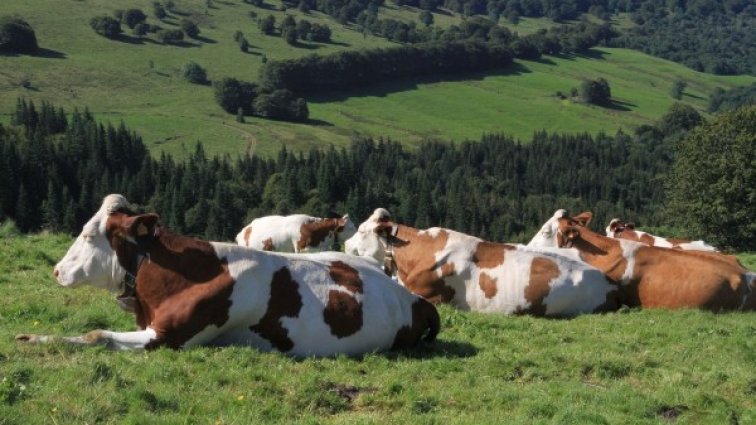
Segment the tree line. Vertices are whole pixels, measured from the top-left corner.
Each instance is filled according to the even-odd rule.
[[[664,179],[672,161],[673,145],[659,127],[643,126],[634,134],[567,135],[538,132],[527,145],[504,135],[485,135],[480,141],[455,143],[426,142],[417,149],[406,148],[394,140],[356,138],[349,148],[331,148],[294,153],[282,147],[275,158],[208,156],[200,143],[186,160],[178,161],[166,154],[152,159],[139,136],[122,124],[115,126],[98,123],[88,111],[66,114],[46,103],[39,109],[32,102],[19,101],[10,127],[0,127],[0,168],[5,184],[0,187],[0,219],[12,218],[23,232],[51,229],[75,234],[98,207],[104,195],[115,191],[161,215],[164,224],[177,231],[217,240],[231,240],[243,225],[256,216],[301,212],[321,216],[333,211],[350,213],[357,220],[366,218],[376,206],[386,207],[402,222],[419,227],[444,226],[497,241],[525,241],[558,208],[593,211],[600,226],[614,216],[630,218],[648,227],[669,222],[664,212]],[[671,135],[681,128],[670,128]]]

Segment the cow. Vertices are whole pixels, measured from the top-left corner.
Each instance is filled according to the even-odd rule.
[[[380,262],[386,260],[388,252],[399,281],[412,292],[434,303],[446,302],[464,310],[509,314],[529,314],[537,316],[573,316],[583,313],[609,311],[617,308],[615,285],[605,279],[601,272],[583,263],[552,252],[533,252],[508,244],[491,243],[456,231],[440,228],[421,230],[389,221],[379,221],[359,226],[360,230],[345,243],[345,251],[350,254],[371,257]]]
[[[552,236],[553,245],[560,247],[574,247],[584,261],[600,269],[611,281],[618,282],[620,301],[627,305],[648,308],[665,308],[669,309],[696,308],[713,311],[734,310],[756,310],[756,273],[750,272],[731,257],[712,253],[680,250],[656,247],[633,241],[606,237],[590,230],[579,221],[566,215],[549,221],[556,224]]]
[[[606,236],[618,239],[625,239],[643,243],[647,245],[668,248],[714,252],[719,250],[703,241],[692,241],[683,239],[665,238],[653,235],[636,229],[634,224],[616,218],[611,220],[606,229]]]
[[[205,345],[245,345],[268,351],[275,350],[297,356],[359,355],[368,352],[413,346],[423,337],[428,341],[434,340],[440,328],[439,315],[432,304],[408,291],[387,277],[371,263],[343,253],[281,254],[240,247],[234,244],[209,242],[176,234],[159,225],[157,214],[134,215],[129,209],[126,199],[120,195],[109,195],[55,268],[54,275],[59,284],[67,288],[89,285],[115,292],[133,292],[138,330],[131,332],[96,330],[80,336],[58,338],[50,336],[17,335],[18,342],[43,343],[57,341],[85,345],[101,345],[120,350],[167,348],[176,349]]]
[[[349,239],[357,230],[347,214],[340,218],[320,218],[302,214],[296,214],[287,216],[266,216],[255,219],[241,230],[236,237],[237,245],[268,251],[289,252],[298,253],[330,250],[336,241]]]

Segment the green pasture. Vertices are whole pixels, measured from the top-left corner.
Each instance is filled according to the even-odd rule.
[[[303,125],[248,117],[242,124],[216,106],[210,86],[191,85],[181,77],[182,66],[192,60],[207,68],[210,80],[228,76],[255,81],[264,55],[269,59],[295,58],[312,53],[327,54],[341,50],[362,49],[393,45],[385,39],[363,34],[355,28],[341,25],[317,11],[306,16],[297,10],[277,11],[278,2],[269,2],[265,8],[257,8],[238,0],[213,1],[210,9],[203,0],[177,0],[176,12],[162,23],[150,17],[148,23],[174,29],[180,18],[190,17],[200,22],[200,40],[187,39],[181,46],[160,45],[151,34],[141,41],[129,34],[118,42],[98,36],[87,24],[94,15],[111,14],[117,8],[139,7],[150,16],[152,0],[132,0],[116,3],[105,0],[3,0],[1,14],[18,14],[32,25],[43,50],[36,56],[0,56],[0,123],[6,123],[18,97],[50,101],[69,110],[87,107],[99,117],[117,123],[122,120],[141,135],[155,156],[164,151],[181,157],[201,140],[210,154],[256,152],[267,156],[276,152],[282,144],[294,149],[331,145],[345,146],[354,134],[392,137],[412,146],[427,137],[445,140],[478,139],[483,133],[504,132],[527,141],[536,130],[568,132],[631,131],[636,125],[654,122],[673,102],[668,93],[675,78],[683,78],[689,83],[684,100],[702,111],[715,87],[729,88],[754,82],[752,76],[724,77],[698,73],[674,63],[624,49],[597,49],[588,57],[547,57],[538,62],[519,61],[514,67],[498,72],[465,76],[421,78],[383,83],[357,90],[324,94],[310,98],[311,122]],[[329,25],[333,31],[332,44],[304,42],[300,47],[290,47],[281,38],[261,35],[249,12],[263,16],[273,13],[279,23],[285,14]],[[556,91],[567,93],[584,78],[602,77],[609,79],[615,103],[609,107],[598,107],[556,98]],[[383,16],[416,20],[417,9],[395,7],[390,1],[381,11]],[[549,25],[548,20],[524,20],[512,29],[524,34]],[[253,47],[249,53],[241,53],[232,37],[240,29]],[[458,21],[460,16],[439,14],[436,18],[441,27]],[[22,88],[22,80],[30,81],[32,88]]]
[[[67,289],[55,285],[50,271],[72,241],[66,236],[48,234],[19,236],[6,226],[0,229],[0,395],[0,424],[126,424],[130,423],[207,424],[291,423],[308,424],[368,424],[407,423],[479,424],[492,423],[531,424],[743,424],[756,422],[756,315],[752,313],[713,314],[696,311],[626,311],[561,320],[462,313],[444,306],[440,310],[444,326],[437,342],[408,351],[370,354],[361,358],[293,359],[278,353],[262,353],[250,348],[201,348],[182,351],[110,352],[100,348],[84,349],[61,345],[41,346],[17,345],[12,338],[19,333],[79,334],[95,328],[134,329],[133,318],[116,308],[112,295],[91,288]],[[753,266],[753,254],[745,259]]]

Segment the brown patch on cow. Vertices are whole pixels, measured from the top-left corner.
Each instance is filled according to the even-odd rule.
[[[136,313],[138,327],[143,329],[150,325],[157,333],[157,338],[146,345],[147,349],[165,346],[176,349],[180,347],[210,325],[220,327],[228,321],[231,304],[231,296],[235,282],[229,273],[226,259],[218,258],[212,246],[207,242],[188,237],[173,234],[161,228],[148,248],[149,261],[143,262],[136,281]],[[139,220],[140,215],[131,219],[123,214],[111,214],[106,225],[108,236],[121,264],[128,268],[135,262],[136,246],[125,239],[128,231],[124,226],[133,220]]]
[[[263,244],[262,249],[264,251],[272,251],[274,250],[274,246],[272,240],[272,238],[269,238],[264,240],[263,239],[262,244]]]
[[[353,334],[357,332],[362,328],[363,320],[362,304],[355,298],[354,294],[363,292],[363,283],[359,276],[358,271],[350,266],[340,261],[334,261],[329,267],[329,274],[335,283],[351,293],[347,293],[337,290],[333,290],[329,291],[329,297],[323,313],[324,320],[329,326],[333,335],[342,338]]]
[[[336,284],[345,288],[351,292],[356,293],[363,293],[363,283],[359,276],[358,271],[345,263],[340,261],[333,261],[329,267],[329,274]]]
[[[424,333],[428,332],[424,340],[429,341],[434,341],[440,329],[440,318],[435,307],[427,301],[423,299],[417,299],[412,305],[412,321],[410,325],[404,326],[399,329],[396,334],[392,345],[392,349],[400,349],[413,347],[418,343]]]
[[[299,285],[292,277],[288,267],[283,267],[274,273],[270,286],[271,290],[266,312],[256,325],[250,326],[251,330],[270,342],[273,347],[280,351],[286,352],[292,349],[294,345],[288,335],[288,330],[283,327],[281,321],[283,317],[297,318],[303,305],[299,289]]]
[[[666,239],[672,244],[672,245],[676,247],[676,246],[687,243],[689,243],[692,241],[685,239],[675,238]]]
[[[443,229],[438,231],[434,236],[428,232],[420,232],[416,229],[406,226],[389,223],[388,227],[397,229],[395,237],[397,242],[393,244],[393,254],[399,277],[408,290],[434,303],[449,302],[454,298],[455,293],[454,289],[446,285],[444,278],[455,275],[454,264],[449,262],[436,260],[436,253],[443,250],[448,240],[449,233]]]
[[[513,246],[505,244],[499,244],[487,242],[482,242],[477,245],[472,261],[480,268],[489,269],[497,267],[504,263],[506,252],[515,249]]]
[[[655,238],[647,233],[642,233],[638,239],[638,241],[645,244],[650,246],[654,246],[655,244]]]
[[[317,247],[327,238],[329,234],[335,231],[339,225],[337,219],[322,219],[322,220],[303,223],[300,227],[300,239],[296,242],[298,253],[308,247]]]
[[[363,322],[362,304],[352,295],[338,290],[330,290],[327,303],[323,311],[324,321],[329,327],[333,335],[339,338],[350,336],[357,332],[362,328]]]
[[[525,299],[531,304],[528,308],[519,310],[518,313],[522,313],[531,314],[537,316],[545,316],[547,308],[544,302],[550,291],[549,283],[555,278],[559,276],[560,272],[558,265],[553,261],[548,258],[537,257],[532,260],[531,266],[529,283],[524,292]]]
[[[249,226],[244,230],[243,238],[245,242],[245,246],[249,247],[249,242],[250,236],[252,232],[252,228],[253,227]]]
[[[493,298],[496,294],[498,290],[497,285],[497,279],[490,276],[486,273],[482,272],[479,276],[479,284],[480,288],[483,292],[486,298]]]

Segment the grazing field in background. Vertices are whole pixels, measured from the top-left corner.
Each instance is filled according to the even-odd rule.
[[[56,286],[50,272],[72,241],[68,236],[46,234],[22,236],[6,225],[0,228],[0,322],[0,424],[131,423],[245,424],[256,423],[405,423],[620,424],[624,423],[745,424],[756,422],[756,313],[713,314],[696,311],[646,311],[626,310],[613,314],[584,316],[569,321],[463,313],[442,305],[442,331],[437,342],[411,351],[370,354],[362,358],[294,359],[275,353],[262,353],[250,348],[201,348],[182,351],[110,352],[100,348],[81,349],[64,346],[19,346],[12,339],[18,333],[78,334],[96,328],[133,330],[133,318],[116,307],[112,294],[90,288],[68,289]],[[756,255],[741,256],[752,269],[756,264]]]
[[[115,9],[137,7],[152,15],[152,0],[132,0],[116,3],[106,0],[3,0],[1,14],[17,14],[32,24],[43,51],[37,56],[0,56],[0,123],[6,123],[18,97],[50,101],[69,110],[88,107],[98,116],[116,123],[122,120],[144,137],[154,156],[165,150],[179,159],[192,151],[196,141],[203,141],[209,154],[255,152],[265,155],[275,154],[282,143],[293,149],[330,145],[345,146],[354,134],[391,137],[412,145],[429,136],[445,140],[479,139],[482,133],[503,132],[528,141],[535,130],[566,132],[630,131],[638,125],[652,123],[674,102],[669,93],[673,81],[682,77],[688,84],[683,100],[702,111],[715,87],[729,88],[756,82],[753,76],[722,77],[695,72],[681,65],[633,51],[621,49],[596,49],[589,57],[546,57],[538,62],[518,61],[516,65],[499,73],[472,75],[446,82],[440,77],[397,81],[346,92],[330,93],[309,99],[311,123],[298,124],[252,118],[241,124],[215,104],[211,87],[190,84],[181,77],[182,66],[193,60],[207,69],[210,80],[231,77],[255,81],[264,55],[270,60],[394,45],[385,39],[363,34],[353,26],[343,26],[317,11],[306,15],[297,10],[276,11],[279,2],[268,2],[269,8],[257,8],[238,0],[213,1],[209,9],[204,1],[176,0],[178,13],[162,23],[151,17],[146,21],[172,30],[184,16],[198,20],[201,31],[199,40],[186,39],[180,47],[158,44],[152,34],[142,41],[130,35],[118,42],[97,35],[87,24],[95,15],[112,14]],[[262,15],[273,14],[279,23],[285,14],[331,26],[333,43],[303,43],[301,47],[291,47],[280,37],[262,36],[249,11]],[[608,79],[615,103],[607,109],[556,98],[555,92],[569,93],[584,77]],[[391,6],[381,8],[381,15],[416,21],[418,10]],[[548,20],[524,20],[519,26],[507,26],[523,34],[551,25]],[[252,46],[250,53],[242,53],[232,37],[240,29]],[[435,15],[438,25],[447,26],[460,20],[459,15]],[[28,81],[32,87],[23,89],[21,82]]]

